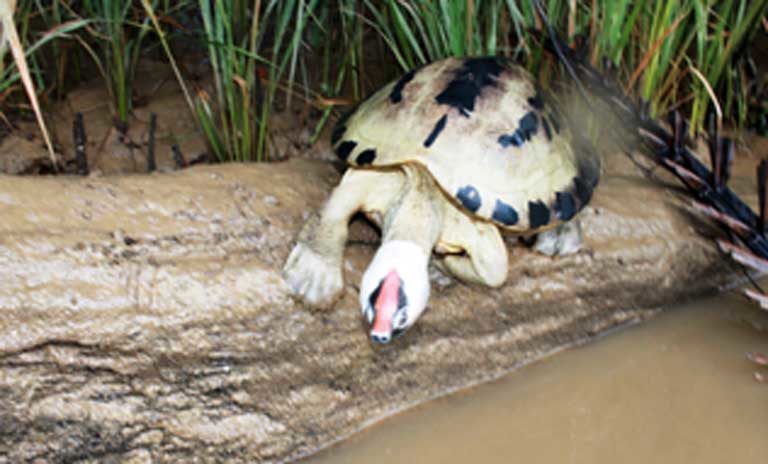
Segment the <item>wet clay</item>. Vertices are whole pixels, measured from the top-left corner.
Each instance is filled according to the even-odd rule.
[[[755,367],[744,358],[745,350],[768,350],[768,337],[743,320],[753,318],[764,328],[768,323],[768,313],[758,314],[753,304],[732,293],[678,307],[654,320],[524,368],[494,383],[430,403],[388,420],[307,461],[312,464],[381,463],[406,462],[453,464],[480,462],[486,464],[505,464],[510,462],[596,464],[696,463],[711,464],[727,462],[764,463],[768,454],[768,386],[752,381],[751,371]]]
[[[564,259],[540,256],[508,238],[511,265],[507,283],[497,291],[459,283],[432,270],[433,295],[427,312],[410,332],[389,347],[374,348],[367,339],[356,302],[359,278],[375,249],[376,236],[368,225],[355,223],[345,257],[346,292],[334,311],[310,312],[291,298],[279,270],[307,213],[321,205],[339,176],[334,166],[303,160],[257,165],[197,166],[183,171],[118,177],[1,177],[0,182],[0,442],[0,462],[104,460],[281,462],[306,456],[390,415],[431,399],[501,376],[537,359],[656,314],[660,305],[727,286],[740,276],[711,243],[716,230],[696,217],[678,191],[644,179],[620,157],[609,166],[592,204],[581,214],[587,249]]]

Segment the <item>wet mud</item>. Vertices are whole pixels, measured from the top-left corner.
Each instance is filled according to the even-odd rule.
[[[369,345],[356,305],[356,290],[362,272],[375,249],[376,234],[366,224],[354,223],[345,261],[346,291],[335,310],[310,312],[292,299],[278,271],[309,211],[319,206],[338,179],[337,170],[328,163],[303,160],[257,165],[197,166],[181,171],[148,175],[71,177],[2,177],[0,192],[0,462],[131,459],[135,462],[176,462],[180,460],[247,462],[282,462],[306,456],[390,415],[434,398],[496,378],[537,359],[587,341],[603,333],[652,317],[664,303],[715,291],[743,277],[716,250],[710,238],[719,232],[693,214],[679,191],[644,179],[622,158],[616,158],[591,204],[582,214],[587,250],[559,260],[538,255],[509,238],[510,276],[499,291],[461,284],[433,270],[433,297],[426,315],[403,339],[383,349]]]

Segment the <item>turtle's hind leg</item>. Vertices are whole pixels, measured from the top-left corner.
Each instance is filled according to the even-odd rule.
[[[352,216],[363,208],[371,194],[385,197],[387,192],[382,192],[382,188],[390,186],[392,177],[381,173],[356,170],[348,170],[319,213],[314,213],[299,233],[296,244],[289,255],[283,268],[283,276],[294,294],[302,298],[306,305],[317,308],[328,308],[338,299],[343,289],[343,278],[342,269],[344,248],[348,234],[348,224]],[[378,177],[389,177],[383,182]]]
[[[495,225],[478,221],[470,221],[464,213],[456,213],[452,208],[446,215],[448,219],[443,238],[445,242],[454,244],[458,249],[463,250],[463,254],[447,253],[441,263],[444,269],[463,281],[493,287],[500,287],[506,280],[508,268],[508,257],[506,247],[499,231]]]
[[[542,232],[537,235],[533,249],[538,252],[548,256],[562,256],[576,253],[582,248],[583,240],[580,222],[577,218],[571,221],[566,222],[552,229]]]

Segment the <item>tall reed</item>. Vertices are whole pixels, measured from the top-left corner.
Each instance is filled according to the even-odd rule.
[[[594,64],[604,56],[616,65],[615,71],[628,90],[649,101],[653,117],[662,114],[671,108],[686,105],[691,112],[692,132],[701,128],[710,103],[707,85],[719,90],[727,113],[735,116],[735,122],[743,124],[749,99],[748,86],[743,84],[744,72],[732,65],[747,39],[758,30],[768,8],[767,0],[547,0],[543,2],[550,23],[574,41],[577,37],[589,47],[586,51]],[[369,26],[379,33],[402,69],[409,69],[426,62],[447,56],[494,54],[517,55],[534,73],[545,76],[552,72],[553,60],[544,60],[542,48],[530,31],[541,28],[541,22],[531,0],[482,0],[459,2],[444,0],[365,0]],[[695,67],[704,77],[704,83],[691,71]]]
[[[219,160],[249,161],[267,159],[268,122],[281,80],[287,74],[286,94],[289,106],[300,55],[303,33],[318,4],[318,0],[272,0],[265,2],[254,0],[249,7],[243,2],[213,2],[200,0],[199,6],[214,79],[214,97],[200,92],[195,101],[197,116],[214,153]]]
[[[143,50],[143,43],[150,29],[149,20],[146,16],[135,14],[140,11],[131,0],[82,0],[81,4],[76,2],[66,2],[65,7],[76,17],[93,19],[92,25],[83,29],[88,32],[88,36],[84,37],[81,43],[96,62],[98,68],[103,74],[110,95],[116,126],[122,130],[127,129],[128,119],[132,106],[132,88],[137,64]],[[154,0],[152,5],[157,5],[160,0]]]
[[[388,0],[382,1],[364,0],[367,12],[370,16],[369,24],[380,34],[394,55],[397,63],[405,70],[431,61],[449,56],[482,55],[500,54],[506,50],[501,50],[500,43],[506,22],[505,2],[501,0],[471,0],[463,2],[444,0],[437,1],[423,0]],[[513,1],[507,0],[506,5],[514,5]]]
[[[736,106],[740,106],[742,110],[736,112],[737,122],[743,124],[746,120],[746,109],[749,98],[747,87],[741,85],[738,70],[729,66],[745,40],[751,36],[760,24],[760,19],[768,8],[768,3],[764,0],[751,1],[719,0],[707,0],[693,3],[695,22],[695,52],[690,60],[690,66],[695,66],[705,77],[707,82],[713,87],[721,90],[720,94],[726,111]],[[704,82],[693,81],[693,103],[691,111],[691,119],[697,128],[702,126],[711,101]],[[743,89],[741,94],[734,93],[735,88]]]
[[[223,160],[267,160],[269,121],[276,103],[290,106],[297,96],[322,109],[315,138],[336,104],[359,99],[390,74],[369,72],[391,64],[406,70],[446,56],[503,55],[516,57],[543,80],[558,70],[557,61],[543,52],[540,37],[530,32],[543,26],[531,0],[267,0],[198,1],[143,0],[139,3],[128,0],[19,0],[18,6],[31,12],[17,17],[21,37],[29,36],[28,53],[57,38],[74,38],[93,59],[108,86],[117,125],[125,128],[131,108],[136,65],[144,50],[160,42],[185,91],[185,85],[165,29],[177,28],[180,15],[199,17],[200,30],[185,35],[199,37],[207,52],[213,78],[212,94],[200,91],[187,99],[217,159]],[[587,44],[584,52],[594,65],[606,56],[627,91],[651,102],[652,115],[658,116],[675,107],[690,111],[693,131],[698,129],[714,106],[708,88],[713,89],[727,119],[742,124],[757,91],[743,56],[745,44],[758,31],[768,9],[768,0],[540,0],[551,24],[572,41]],[[39,88],[51,82],[37,62],[40,58],[33,53],[28,55],[32,74]],[[13,68],[0,64],[0,92],[9,89],[16,80]],[[40,37],[36,26],[62,22]]]

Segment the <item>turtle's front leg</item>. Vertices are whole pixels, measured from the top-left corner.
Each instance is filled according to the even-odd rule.
[[[283,269],[283,276],[295,295],[300,296],[307,305],[317,308],[328,308],[338,299],[343,289],[343,276],[342,272],[343,252],[348,234],[348,224],[352,216],[366,204],[370,195],[380,193],[376,176],[381,174],[352,169],[346,173],[319,213],[314,213],[299,233],[296,244],[287,259]]]

